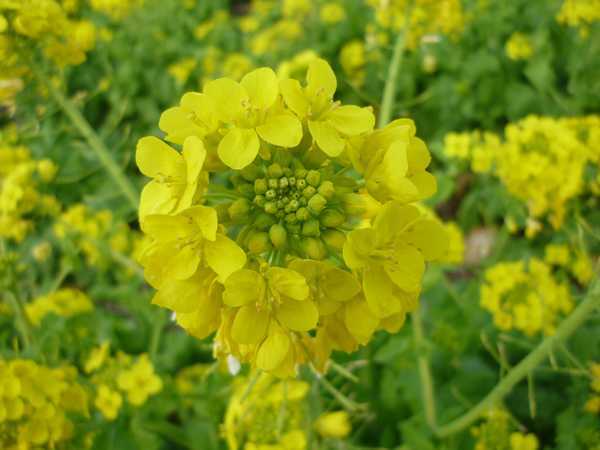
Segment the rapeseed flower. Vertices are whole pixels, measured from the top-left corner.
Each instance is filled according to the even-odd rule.
[[[374,119],[371,109],[342,104],[334,99],[337,81],[327,62],[309,55],[306,86],[293,79],[278,79],[270,68],[259,68],[242,77],[240,82],[225,78],[206,82],[203,93],[185,93],[179,106],[164,112],[159,125],[176,149],[155,138],[143,138],[137,147],[140,170],[153,178],[140,203],[140,223],[147,240],[138,255],[149,283],[158,290],[152,302],[174,311],[176,322],[194,336],[203,338],[216,331],[214,352],[218,358],[233,358],[281,377],[294,376],[298,365],[308,361],[323,369],[332,349],[351,351],[367,343],[377,328],[395,332],[402,326],[406,312],[416,307],[425,262],[441,258],[447,247],[443,226],[411,204],[435,193],[435,179],[426,170],[431,159],[411,120],[397,120],[381,131],[373,131]],[[204,164],[185,165],[191,142],[205,149]],[[343,342],[333,336],[347,336]]]

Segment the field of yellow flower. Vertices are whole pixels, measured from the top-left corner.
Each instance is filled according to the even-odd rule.
[[[600,0],[0,0],[0,450],[600,450]]]

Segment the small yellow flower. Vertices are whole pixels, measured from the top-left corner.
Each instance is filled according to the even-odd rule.
[[[107,420],[113,420],[117,417],[122,404],[122,396],[116,391],[111,389],[106,385],[103,384],[99,386],[94,404]]]
[[[161,378],[154,373],[154,369],[147,355],[144,354],[139,357],[136,363],[129,369],[122,371],[117,378],[117,384],[119,388],[127,394],[127,399],[132,405],[139,406],[146,402],[149,396],[156,394],[162,389],[163,385]]]
[[[337,412],[324,413],[317,419],[314,426],[317,431],[322,437],[342,439],[348,436],[351,431],[351,425],[348,413],[344,411],[335,411]]]

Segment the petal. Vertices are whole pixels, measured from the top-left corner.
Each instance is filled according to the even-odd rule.
[[[431,160],[431,156],[424,141],[418,138],[414,137],[410,140],[410,144],[408,148],[408,162],[411,173],[425,170],[429,164]]]
[[[347,301],[357,295],[360,291],[361,287],[357,279],[350,273],[344,270],[338,268],[334,268],[326,272],[327,273],[320,280],[320,286],[326,298],[332,301],[341,302]]]
[[[346,304],[344,310],[344,322],[347,329],[357,342],[364,345],[368,343],[379,324],[379,319],[371,311],[367,303],[363,300],[356,300]]]
[[[249,101],[248,95],[243,87],[238,83],[228,78],[221,78],[205,83],[204,92],[212,101],[215,106],[220,119],[225,122],[230,122],[243,114],[244,110],[243,104]]]
[[[223,294],[223,302],[227,305],[233,307],[238,307],[253,302],[257,302],[264,296],[265,290],[265,283],[263,278],[257,271],[246,269],[241,269],[231,274],[225,281],[225,290]]]
[[[432,196],[436,193],[437,189],[437,181],[435,177],[431,173],[424,171],[420,171],[422,172],[417,172],[410,176],[409,179],[414,186],[416,187],[418,192],[416,196],[415,201],[424,199],[428,198]]]
[[[171,242],[180,239],[184,239],[194,235],[197,231],[197,227],[187,219],[181,215],[174,216],[162,214],[147,215],[141,224],[141,228],[143,232],[159,242]]]
[[[210,241],[214,241],[216,239],[216,235],[218,224],[218,219],[216,210],[214,208],[200,205],[185,209],[179,215],[192,219],[192,223],[198,227],[202,237]]]
[[[197,181],[205,161],[207,152],[202,141],[197,137],[191,136],[186,138],[183,145],[183,150],[182,154],[186,164],[186,179],[187,183],[196,183]]]
[[[291,115],[279,115],[268,118],[264,124],[257,127],[256,130],[259,136],[268,143],[288,148],[297,146],[300,142],[302,138],[302,126],[299,120],[295,117]]]
[[[221,140],[218,147],[217,152],[221,160],[228,166],[233,169],[240,170],[253,162],[258,153],[260,144],[256,132],[252,129],[248,129],[232,128]]]
[[[232,328],[232,338],[239,344],[249,344],[247,345],[259,344],[265,337],[270,318],[270,313],[264,310],[258,311],[254,305],[248,305],[240,308],[235,316]]]
[[[140,197],[139,214],[140,223],[146,216],[153,214],[167,214],[174,211],[177,202],[176,191],[166,184],[160,183],[155,180],[151,180],[143,189]]]
[[[181,107],[194,113],[197,125],[201,132],[194,135],[202,137],[216,129],[218,125],[216,106],[212,98],[205,94],[194,92],[187,92],[181,99]]]
[[[245,89],[250,98],[253,107],[263,110],[267,109],[272,106],[275,102],[279,93],[279,83],[275,73],[271,68],[264,67],[251,71],[242,78],[240,83]]]
[[[205,248],[205,256],[207,264],[218,274],[220,282],[223,282],[234,272],[242,268],[246,263],[246,255],[242,249],[233,241],[224,235],[217,234],[215,242],[206,241]]]
[[[440,258],[447,252],[448,246],[448,236],[442,224],[435,220],[425,219],[417,222],[413,225],[405,232],[404,237],[405,242],[411,244],[421,250],[426,261],[433,260]]]
[[[347,234],[347,238],[343,248],[343,255],[344,261],[349,268],[356,269],[364,267],[368,262],[369,255],[375,248],[376,236],[374,230],[370,228],[365,228],[361,229],[355,230]]]
[[[269,334],[260,347],[257,354],[256,363],[257,367],[268,372],[277,368],[283,362],[290,348],[290,339],[285,333],[278,331]]]
[[[296,331],[308,331],[315,328],[317,324],[319,315],[318,309],[312,301],[303,301],[287,300],[280,305],[276,312],[276,316],[280,323],[290,329]]]
[[[178,280],[185,280],[193,276],[198,268],[201,260],[201,255],[198,249],[191,245],[186,245],[171,259],[165,275],[165,279],[172,277]]]
[[[401,313],[394,314],[381,320],[380,327],[387,331],[389,333],[397,333],[402,327],[405,322],[406,316],[406,312],[399,312]]]
[[[185,168],[183,158],[177,151],[161,140],[152,136],[140,138],[137,144],[136,151],[136,162],[141,172],[145,175],[152,178],[163,176],[174,178],[178,180],[182,180],[185,173]]]
[[[198,309],[201,304],[202,298],[205,294],[203,282],[198,277],[194,277],[187,280],[166,280],[152,299],[152,303],[169,309],[178,313],[189,313]]]
[[[393,294],[394,285],[386,273],[380,266],[372,265],[365,270],[363,276],[363,287],[366,300],[370,309],[375,316],[379,318],[383,318],[399,312],[403,309],[399,300]]]
[[[371,108],[363,108],[352,105],[345,106],[341,106],[335,109],[326,116],[329,123],[338,131],[348,136],[355,136],[373,130],[375,122],[375,118]]]
[[[325,60],[319,58],[310,62],[307,74],[307,91],[311,96],[318,95],[332,99],[337,87],[337,81],[334,73],[331,67]]]
[[[399,243],[394,250],[393,261],[388,261],[384,266],[385,271],[392,281],[401,289],[408,292],[418,292],[421,287],[421,283],[425,268],[425,264],[423,254],[413,246]]]
[[[281,81],[280,82],[280,90],[285,103],[288,107],[290,109],[301,118],[307,117],[310,107],[310,103],[305,95],[299,82],[293,79],[286,79]]]
[[[397,235],[410,224],[414,222],[422,216],[421,212],[415,207],[411,205],[404,205],[397,201],[392,201],[386,203],[379,211],[373,223],[373,228],[376,232],[377,236],[377,246],[386,245],[394,240]]]
[[[295,300],[305,300],[309,294],[309,288],[304,277],[299,273],[293,270],[277,267],[272,267],[267,270],[266,276],[270,288],[285,296],[289,297]]]
[[[335,157],[340,155],[344,149],[346,142],[332,125],[326,122],[316,121],[308,121],[308,127],[311,134],[315,140],[319,148],[330,157]]]
[[[159,128],[166,133],[165,140],[178,144],[182,144],[186,137],[194,135],[203,136],[203,128],[193,122],[189,117],[189,112],[186,112],[182,107],[172,107],[163,112],[160,117],[159,124]]]

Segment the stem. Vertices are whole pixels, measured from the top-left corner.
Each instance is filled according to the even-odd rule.
[[[381,128],[388,124],[390,120],[396,92],[398,72],[403,58],[407,43],[408,31],[412,9],[412,4],[408,4],[404,27],[399,33],[396,39],[384,89],[378,121],[378,126]]]
[[[559,345],[578,329],[596,308],[600,307],[600,282],[597,278],[591,286],[585,298],[576,308],[557,328],[554,335],[545,337],[543,341],[505,376],[487,396],[474,407],[458,418],[445,425],[437,426],[435,407],[435,401],[432,378],[427,356],[423,354],[418,356],[419,373],[422,387],[427,422],[436,435],[441,438],[446,437],[461,431],[468,427],[484,413],[503,399],[519,381],[526,377],[544,361],[555,346]],[[418,308],[413,314],[413,329],[415,342],[418,349],[423,346],[423,332]]]
[[[311,365],[309,365],[315,377],[320,384],[337,400],[344,409],[350,413],[354,413],[364,409],[364,405],[358,404],[353,401],[347,397],[343,394],[337,389],[321,374]]]
[[[31,325],[25,312],[24,307],[20,299],[13,292],[9,291],[5,293],[15,313],[17,319],[16,322],[17,328],[22,338],[25,348],[29,348],[32,342]]]
[[[50,83],[46,83],[49,91],[52,96],[80,133],[86,140],[102,164],[118,186],[134,210],[138,208],[138,195],[136,190],[131,182],[125,175],[120,167],[116,164],[105,145],[76,106],[67,98],[63,94],[60,90],[56,88]]]

